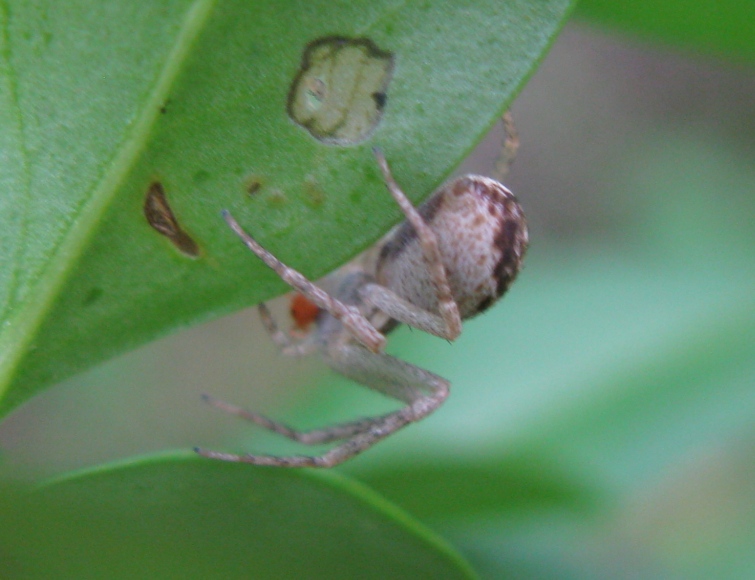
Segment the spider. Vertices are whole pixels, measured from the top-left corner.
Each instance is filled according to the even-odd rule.
[[[529,241],[525,218],[516,197],[497,180],[476,175],[466,175],[447,182],[416,209],[399,188],[380,149],[373,150],[386,186],[407,219],[386,236],[362,261],[339,273],[340,282],[332,296],[275,257],[247,234],[229,212],[223,211],[224,219],[245,245],[300,294],[294,316],[299,329],[288,335],[280,331],[264,302],[258,306],[260,317],[271,337],[285,355],[298,356],[319,353],[332,369],[374,390],[405,403],[402,409],[379,416],[309,431],[299,431],[260,414],[250,412],[206,395],[202,398],[214,406],[295,441],[308,445],[338,443],[324,454],[280,456],[226,453],[196,448],[198,455],[218,460],[284,467],[331,467],[348,460],[411,423],[419,421],[437,409],[448,397],[450,384],[445,378],[383,353],[387,333],[401,322],[452,342],[461,333],[461,321],[487,310],[507,289],[519,271]],[[509,114],[504,116],[506,136],[499,172],[503,176],[519,144]],[[302,337],[297,337],[311,319],[316,329]]]

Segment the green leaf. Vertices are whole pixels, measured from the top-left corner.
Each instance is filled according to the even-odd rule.
[[[374,242],[400,215],[381,184],[370,147],[380,144],[409,195],[416,201],[429,193],[489,128],[539,62],[570,9],[570,0],[431,2],[279,2],[163,0],[159,2],[17,2],[0,5],[0,182],[4,186],[0,207],[0,368],[1,412],[6,412],[45,386],[181,326],[218,316],[285,291],[281,281],[245,250],[219,217],[220,209],[229,208],[241,223],[280,258],[315,279]],[[334,36],[361,40],[393,55],[393,73],[384,95],[370,95],[385,108],[376,128],[349,147],[322,144],[287,115],[287,100],[308,45]],[[313,79],[303,102],[320,106],[320,79]],[[348,67],[325,79],[338,85],[359,76]],[[145,218],[145,196],[152,195],[148,210],[153,226]],[[345,61],[359,66],[361,56],[351,54]]]
[[[454,519],[487,518],[498,516],[512,517],[532,511],[557,510],[577,514],[583,517],[597,513],[602,503],[601,490],[595,486],[589,486],[560,467],[551,455],[542,455],[529,451],[518,456],[496,454],[488,457],[487,462],[477,457],[470,459],[456,457],[434,458],[411,457],[407,462],[397,456],[392,464],[368,471],[354,470],[374,489],[379,491],[423,521],[436,523]]]
[[[268,469],[210,461],[183,454],[165,454],[113,464],[59,478],[3,505],[2,547],[0,573],[4,577],[43,578],[358,578],[474,578],[469,566],[440,539],[371,491],[333,474]]]
[[[692,2],[685,0],[634,0],[630,2],[617,2],[609,0],[580,0],[575,15],[601,25],[628,31],[646,38],[702,52],[706,52],[739,60],[755,60],[755,4],[750,0],[699,0]]]

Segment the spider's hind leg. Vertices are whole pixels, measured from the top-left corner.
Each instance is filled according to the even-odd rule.
[[[308,432],[301,432],[258,415],[244,412],[231,411],[263,427],[292,439],[305,443],[323,443],[342,439],[340,444],[319,456],[294,455],[287,456],[254,455],[250,454],[238,455],[198,449],[199,454],[209,458],[262,465],[288,467],[332,467],[353,457],[409,424],[420,420],[436,410],[447,398],[450,386],[446,380],[428,371],[386,355],[375,354],[358,345],[343,345],[329,353],[329,362],[334,369],[374,390],[407,403],[405,407],[385,415]]]
[[[371,419],[364,419],[323,428],[305,431],[295,429],[282,422],[274,420],[264,415],[252,412],[242,408],[225,402],[205,394],[202,396],[203,400],[212,406],[224,412],[238,417],[299,443],[310,445],[326,444],[351,437],[368,429]]]

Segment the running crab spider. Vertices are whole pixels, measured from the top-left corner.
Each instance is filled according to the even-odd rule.
[[[209,404],[300,443],[311,445],[338,442],[332,449],[318,456],[295,455],[287,456],[232,454],[196,448],[200,456],[221,460],[282,467],[331,467],[350,459],[409,424],[421,420],[437,409],[448,397],[450,385],[446,379],[383,353],[387,333],[401,322],[451,341],[461,333],[461,321],[487,309],[505,292],[518,273],[529,239],[524,215],[514,195],[497,180],[470,174],[446,183],[418,208],[413,207],[397,184],[380,149],[373,150],[386,186],[407,219],[381,241],[373,258],[345,271],[335,292],[331,296],[260,246],[225,210],[224,219],[245,245],[316,308],[315,330],[299,341],[279,330],[265,304],[259,304],[260,319],[284,355],[301,356],[318,352],[332,369],[361,384],[405,403],[403,408],[384,415],[310,431],[299,431],[265,416],[239,408],[205,395]],[[503,118],[507,135],[498,171],[502,176],[516,151],[517,137],[508,114]]]

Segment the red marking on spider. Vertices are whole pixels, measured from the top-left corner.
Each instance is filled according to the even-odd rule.
[[[321,310],[316,304],[300,293],[295,293],[291,299],[290,306],[290,313],[295,325],[298,330],[307,331],[313,322],[315,321]]]

